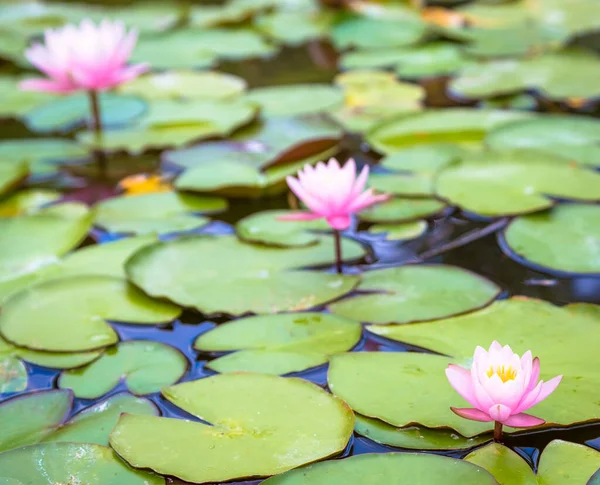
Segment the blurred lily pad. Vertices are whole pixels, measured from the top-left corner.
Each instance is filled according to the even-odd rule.
[[[199,483],[267,476],[286,471],[292,468],[337,454],[343,450],[352,434],[354,416],[344,403],[315,385],[301,379],[285,378],[260,374],[225,374],[184,383],[163,389],[163,395],[171,402],[185,411],[206,421],[212,425],[186,420],[131,415],[122,415],[110,437],[110,444],[125,461],[136,467],[152,469],[160,473]],[[230,456],[238,456],[238,460],[231,460]],[[204,466],[208,462],[215,466]]]
[[[26,124],[32,131],[44,133],[58,132],[67,133],[79,128],[93,123],[91,113],[90,102],[86,94],[76,94],[46,103],[27,113],[24,120]],[[103,126],[106,127],[126,125],[142,115],[146,110],[146,104],[141,99],[130,96],[124,96],[107,93],[98,95]]]
[[[533,116],[527,113],[512,111],[490,110],[476,110],[461,108],[450,108],[441,110],[430,110],[409,116],[400,117],[381,124],[367,134],[367,141],[378,151],[386,154],[412,146],[426,144],[446,142],[461,144],[472,144],[482,142],[487,132],[504,124],[521,119],[525,119]]]
[[[418,199],[394,197],[389,200],[376,205],[363,211],[358,214],[359,219],[363,221],[380,223],[383,222],[406,222],[435,215],[439,213],[446,207],[445,203],[433,198],[422,199]],[[389,176],[390,180],[385,183],[379,183],[379,181],[383,182],[383,177],[376,178],[374,184],[372,179],[370,185],[375,187],[379,190],[386,190],[386,183],[396,187],[397,181],[393,176]]]
[[[373,234],[384,234],[386,240],[394,241],[415,239],[425,234],[428,228],[428,223],[424,220],[417,220],[411,222],[401,223],[373,224],[367,231]]]
[[[10,76],[2,76],[0,79],[0,96],[3,100],[0,110],[0,118],[8,118],[13,117],[17,119],[25,115],[33,109],[49,101],[55,99],[55,96],[44,93],[33,91],[24,91],[17,87],[22,78]]]
[[[12,217],[20,215],[32,214],[36,212],[45,205],[56,201],[62,197],[61,193],[53,190],[45,189],[26,189],[13,194],[0,201],[0,218],[5,217]]]
[[[0,332],[9,342],[35,350],[59,352],[78,352],[106,347],[118,342],[118,336],[106,321],[113,320],[136,324],[157,324],[170,322],[179,315],[180,309],[170,304],[153,300],[131,285],[118,278],[102,276],[79,276],[48,281],[18,293],[10,298],[3,306],[3,310],[0,316]],[[69,312],[64,312],[65,307],[69,307]]]
[[[281,43],[294,46],[299,45],[312,40],[327,37],[333,19],[329,12],[316,10],[304,12],[280,10],[264,14],[258,17],[254,23],[257,29],[267,37]]]
[[[28,374],[27,369],[23,362],[13,355],[7,354],[5,354],[0,356],[0,394],[19,392],[25,390],[28,384]],[[4,344],[0,344],[1,347]]]
[[[207,224],[211,220],[198,214],[210,214],[224,211],[227,207],[227,200],[217,197],[190,195],[170,191],[146,194],[117,197],[100,202],[95,208],[95,224],[112,233],[147,234],[163,234],[186,231],[198,228]]]
[[[503,236],[508,255],[527,265],[546,272],[564,274],[600,274],[600,205],[564,204],[542,213],[522,216],[515,218],[506,229]]]
[[[0,452],[36,443],[50,433],[64,422],[69,414],[73,400],[73,395],[70,391],[62,390],[43,390],[20,395],[4,401],[0,405],[0,425],[3,431],[0,437]]]
[[[29,172],[27,164],[23,163],[18,163],[16,164],[0,164],[0,194],[7,193],[13,189],[28,176]]]
[[[80,398],[95,399],[109,392],[122,381],[133,394],[140,395],[158,392],[161,388],[175,383],[181,378],[187,369],[188,363],[186,357],[171,346],[159,342],[140,340],[121,342],[114,348],[108,349],[99,359],[84,367],[65,371],[60,376],[58,382],[59,387],[72,389],[75,395]]]
[[[465,460],[483,468],[492,474],[501,484],[520,483],[527,485],[545,484],[550,485],[573,485],[586,483],[600,466],[600,452],[586,446],[559,440],[553,440],[546,447],[540,457],[537,473],[533,471],[525,460],[512,450],[498,443],[493,443],[470,453]]]
[[[161,413],[154,403],[144,398],[133,396],[127,393],[117,393],[84,409],[42,439],[41,442],[57,442],[90,443],[107,446],[110,432],[117,422],[119,417],[122,413],[157,416]]]
[[[159,99],[207,99],[218,100],[234,98],[243,93],[246,88],[245,80],[234,75],[213,71],[197,71],[181,69],[143,75],[119,88],[119,92],[140,97],[152,101]]]
[[[325,220],[303,221],[284,221],[278,220],[279,217],[294,212],[287,210],[271,210],[269,211],[257,212],[246,217],[237,222],[236,227],[236,232],[241,239],[248,242],[279,246],[290,247],[305,246],[316,243],[320,240],[319,235],[312,231],[329,231],[330,227]]]
[[[227,323],[199,336],[193,345],[196,350],[211,352],[237,351],[208,362],[207,367],[220,372],[237,372],[242,371],[257,372],[280,375],[304,370],[327,362],[330,355],[349,350],[360,341],[361,333],[360,323],[331,315],[311,312],[258,316],[244,318]]]
[[[126,269],[130,279],[147,293],[159,297],[164,297],[186,307],[192,307],[206,314],[223,313],[238,315],[249,312],[268,313],[309,309],[336,298],[352,290],[358,282],[357,276],[331,274],[322,272],[301,270],[296,268],[332,263],[334,255],[333,238],[323,235],[318,244],[296,248],[277,248],[243,243],[234,237],[189,236],[165,243],[158,243],[141,250],[128,261]],[[363,257],[364,251],[360,245],[352,241],[344,240],[342,251],[347,261]]]
[[[494,129],[487,135],[485,143],[493,149],[513,150],[532,149],[553,155],[557,155],[584,165],[600,166],[600,122],[594,118],[563,115],[553,115],[526,120],[517,121]]]
[[[586,201],[600,200],[600,174],[571,163],[565,159],[550,156],[545,153],[522,151],[511,152],[487,152],[463,158],[460,162],[444,168],[436,178],[435,189],[438,196],[467,211],[484,216],[496,216],[528,213],[552,207],[554,203],[550,197]]]
[[[272,116],[289,117],[329,111],[341,105],[343,101],[343,95],[340,89],[333,86],[324,84],[297,84],[257,88],[250,90],[243,99],[260,107],[263,115],[267,117]]]
[[[458,267],[443,265],[405,265],[405,266],[368,271],[364,273],[357,290],[370,293],[352,296],[330,305],[329,308],[332,313],[365,322],[384,324],[395,323],[399,324],[430,320],[472,311],[487,305],[497,297],[500,292],[500,288],[482,277]]]
[[[0,454],[0,468],[3,474],[3,479],[10,485],[24,484],[61,483],[68,483],[75,480],[88,485],[102,485],[111,483],[119,483],[119,485],[165,485],[164,478],[144,471],[133,470],[121,461],[110,448],[94,444],[80,443],[44,443],[20,448]]]
[[[559,0],[542,0],[536,5],[534,10],[539,21],[548,27],[556,30],[566,36],[573,37],[583,34],[597,32],[600,28],[600,5],[593,0],[572,0],[567,4]]]
[[[459,485],[467,483],[475,483],[483,485],[498,485],[493,477],[480,468],[454,458],[426,454],[404,453],[388,453],[384,454],[365,454],[351,457],[341,460],[334,460],[315,464],[288,472],[282,475],[270,478],[263,483],[267,485],[323,485],[335,483],[344,483],[348,485],[364,485],[370,480],[379,480],[372,483],[393,483],[397,485],[411,485],[419,483],[442,483],[450,485]]]

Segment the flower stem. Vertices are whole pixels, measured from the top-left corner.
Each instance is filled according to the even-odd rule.
[[[494,430],[494,434],[493,438],[495,442],[502,442],[503,431],[502,430],[503,424],[497,421],[495,423]]]
[[[102,134],[102,124],[100,112],[100,108],[97,91],[93,90],[88,91],[93,119],[94,129],[96,135],[97,141],[101,138]]]
[[[336,269],[336,270],[338,274],[342,274],[342,267],[341,244],[341,235],[339,230],[334,230],[335,249]]]

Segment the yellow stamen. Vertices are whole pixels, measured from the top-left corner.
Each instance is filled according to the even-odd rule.
[[[505,367],[504,365],[495,367],[495,370],[493,366],[492,366],[487,370],[486,375],[490,378],[495,374],[499,376],[503,383],[505,383],[510,380],[515,380],[517,375],[517,370],[512,368],[512,366]]]

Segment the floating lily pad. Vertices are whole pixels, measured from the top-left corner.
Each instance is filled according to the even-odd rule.
[[[265,116],[296,116],[329,111],[341,105],[343,101],[343,95],[340,89],[330,85],[320,84],[300,84],[258,88],[250,90],[244,97],[246,101],[258,105]]]
[[[44,93],[33,91],[24,91],[17,87],[22,78],[3,76],[0,79],[0,95],[4,101],[0,107],[0,118],[7,118],[12,117],[19,118],[23,116],[33,109],[49,101],[54,99],[54,96]]]
[[[417,199],[394,197],[389,200],[367,209],[357,214],[360,220],[371,222],[405,222],[435,215],[441,212],[446,206],[446,204],[436,199]],[[385,190],[388,184],[382,184],[382,179],[378,179],[374,185],[371,180],[371,186],[375,185],[378,190]],[[393,187],[395,180],[392,176],[390,183]]]
[[[491,434],[484,434],[470,438],[466,438],[451,430],[437,429],[431,429],[420,426],[412,426],[404,428],[398,428],[379,420],[357,415],[355,430],[359,434],[379,443],[396,447],[409,449],[446,450],[469,449],[491,440]]]
[[[533,116],[527,113],[513,111],[489,110],[476,110],[460,108],[451,108],[442,110],[430,110],[410,116],[401,117],[382,124],[369,133],[367,137],[368,142],[377,150],[383,153],[388,153],[412,146],[417,145],[446,142],[465,144],[470,144],[482,142],[487,132],[507,123]]]
[[[3,473],[2,477],[7,485],[32,484],[83,483],[87,485],[103,485],[113,483],[121,485],[165,485],[164,478],[144,471],[133,470],[116,457],[110,448],[94,444],[58,443],[45,443],[23,447],[0,454],[0,468]]]
[[[519,355],[530,349],[541,361],[542,379],[547,380],[559,374],[564,376],[557,391],[550,397],[533,408],[533,414],[546,420],[548,424],[571,425],[579,422],[595,420],[600,416],[600,405],[596,397],[600,383],[594,370],[600,363],[594,343],[600,330],[597,316],[554,306],[544,301],[515,298],[497,302],[486,308],[466,315],[427,323],[401,326],[369,327],[370,331],[385,337],[452,356],[459,360],[460,365],[468,367],[474,348],[478,345],[486,347],[494,340],[510,345]],[[436,401],[456,407],[462,403],[448,383],[435,385],[426,371],[425,382],[419,388],[419,393],[427,388],[437,389]],[[436,426],[449,425],[456,429],[442,409],[434,422]],[[405,418],[420,422],[420,418],[413,410]],[[400,386],[396,379],[395,386]]]
[[[445,168],[439,173],[436,179],[435,189],[438,196],[467,211],[484,216],[510,215],[534,212],[554,206],[554,201],[549,197],[586,201],[600,200],[600,174],[579,166],[570,164],[568,160],[554,157],[538,152],[517,151],[513,153],[489,152],[463,158],[461,162]]]
[[[337,454],[344,449],[352,433],[354,416],[344,403],[315,385],[303,380],[248,373],[244,374],[225,374],[184,383],[162,390],[167,399],[187,412],[208,422],[212,426],[193,421],[145,416],[123,415],[110,436],[110,444],[124,460],[136,467],[152,469],[162,474],[171,475],[194,483],[217,482],[252,477],[268,476]],[[207,468],[206,463],[214,464]]]
[[[450,85],[451,92],[466,98],[476,99],[513,93],[530,89],[539,91],[545,97],[558,100],[573,98],[591,99],[600,96],[600,89],[595,81],[600,75],[600,57],[590,52],[572,49],[523,60],[502,60],[478,64],[473,64],[462,70],[458,77],[453,80]]]
[[[137,195],[117,197],[100,202],[95,209],[95,224],[113,233],[153,234],[164,234],[191,230],[206,225],[210,220],[206,217],[195,215],[221,212],[227,208],[227,200],[216,197],[181,194],[171,191]]]
[[[56,201],[62,197],[61,193],[53,190],[41,189],[28,189],[18,192],[0,201],[0,217],[12,217],[25,214],[36,213],[42,206]]]
[[[0,405],[0,425],[3,431],[0,437],[0,452],[36,443],[38,442],[65,421],[70,411],[74,395],[70,391],[62,390],[46,390],[24,394],[4,401]]]
[[[329,231],[330,227],[325,220],[301,221],[286,221],[278,220],[279,217],[294,212],[287,210],[272,210],[254,213],[240,220],[236,225],[236,232],[241,239],[248,242],[279,246],[290,247],[305,246],[319,242],[320,235],[312,231]]]
[[[72,370],[64,371],[61,375],[58,382],[60,388],[71,388],[77,397],[89,399],[95,399],[109,392],[122,381],[133,394],[140,395],[158,392],[161,388],[177,382],[183,375],[187,369],[188,363],[184,355],[172,347],[158,342],[139,340],[121,342],[116,348],[107,350],[99,359],[84,367]]]
[[[118,92],[138,96],[149,100],[164,99],[228,99],[238,97],[246,88],[246,82],[241,78],[229,74],[212,71],[173,70],[164,72],[146,74],[120,87]]]
[[[410,485],[430,483],[442,483],[450,485],[459,485],[467,483],[486,485],[498,485],[491,475],[480,468],[457,459],[435,455],[402,453],[388,453],[386,454],[364,454],[340,460],[329,461],[312,465],[288,472],[282,475],[265,480],[264,485],[326,485],[336,483],[343,483],[349,485],[363,485],[369,483],[393,483],[397,485]]]
[[[576,36],[582,34],[596,32],[600,27],[600,5],[593,0],[572,0],[567,4],[559,0],[544,0],[534,6],[534,11],[539,21],[548,27],[554,29],[566,36]]]
[[[585,165],[600,166],[600,122],[594,118],[562,115],[554,115],[540,117],[535,119],[518,121],[498,128],[489,133],[485,140],[487,145],[494,149],[532,149],[553,155],[561,156]]]
[[[535,111],[538,107],[538,101],[534,95],[522,93],[520,94],[514,94],[499,96],[482,100],[477,106],[486,109],[508,109],[512,110]]]
[[[27,369],[22,361],[12,355],[4,355],[0,357],[0,394],[18,392],[25,390],[28,384],[28,374]]]
[[[79,276],[49,281],[20,292],[12,297],[4,304],[0,318],[0,332],[9,342],[32,349],[59,352],[78,352],[106,347],[117,342],[118,338],[115,332],[105,320],[113,320],[136,324],[157,324],[170,322],[179,315],[180,309],[170,304],[153,300],[131,285],[118,278],[99,276]],[[63,310],[69,308],[68,313]]]
[[[361,327],[359,323],[332,315],[316,313],[288,313],[281,315],[255,316],[234,321],[220,326],[199,336],[193,345],[196,350],[209,352],[238,351],[208,362],[207,366],[219,372],[246,371],[274,374],[282,374],[301,371],[327,362],[330,355],[350,350],[361,338]]]
[[[518,217],[511,222],[504,232],[504,239],[510,256],[515,257],[522,263],[544,271],[563,273],[583,273],[600,274],[600,205],[566,204],[555,207],[550,211]]]
[[[383,324],[394,323],[398,324],[429,320],[472,311],[487,305],[499,295],[500,288],[482,277],[460,268],[446,265],[405,265],[405,266],[369,271],[362,274],[362,280],[357,289],[371,294],[356,295],[330,305],[330,310],[335,314],[361,321]]]
[[[65,423],[43,438],[42,442],[92,443],[107,446],[109,435],[122,413],[159,416],[160,412],[154,403],[144,398],[136,397],[126,393],[119,393],[82,410]]]
[[[465,460],[481,467],[491,473],[502,484],[508,484],[517,483],[525,485],[545,484],[550,485],[574,485],[586,483],[600,466],[600,452],[586,446],[555,439],[545,448],[540,458],[537,474],[530,468],[526,461],[515,452],[501,444],[495,443],[490,444],[469,454]]]
[[[225,313],[236,315],[248,312],[263,313],[309,309],[336,298],[352,290],[359,280],[357,276],[331,274],[315,271],[302,271],[294,268],[327,264],[333,261],[334,253],[332,237],[323,236],[320,243],[305,247],[287,249],[245,244],[233,237],[192,236],[165,243],[159,243],[143,249],[127,262],[126,269],[131,280],[150,295],[164,297],[186,307],[192,307],[206,314]],[[360,258],[365,253],[359,244],[345,240],[342,249],[344,257],[348,260]]]
[[[20,163],[18,164],[0,164],[0,194],[2,194],[10,191],[26,178],[29,173],[28,165],[24,163]]]
[[[255,24],[258,30],[271,39],[289,45],[296,46],[310,41],[328,36],[328,31],[332,21],[332,17],[327,12],[311,11],[306,12],[290,11],[275,11],[270,13],[262,15],[256,19]]]
[[[83,126],[92,124],[90,101],[86,94],[76,94],[47,103],[29,112],[25,118],[25,122],[31,130],[44,133],[57,132],[67,133]],[[142,115],[146,109],[146,104],[137,97],[115,95],[110,93],[99,94],[99,101],[103,127],[126,125]]]
[[[394,241],[415,239],[425,234],[428,228],[428,223],[424,220],[417,220],[412,222],[402,223],[374,224],[369,228],[368,232],[375,234],[384,234],[386,240]]]

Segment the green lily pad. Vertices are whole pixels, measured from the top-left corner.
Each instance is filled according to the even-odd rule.
[[[552,155],[561,156],[569,160],[573,160],[581,164],[596,166],[600,166],[600,122],[594,118],[563,115],[542,116],[535,119],[518,121],[495,129],[489,133],[485,140],[487,145],[494,149],[533,149]]]
[[[568,160],[551,156],[538,152],[521,151],[515,152],[487,152],[463,158],[461,162],[445,168],[439,173],[436,179],[435,189],[438,196],[467,211],[484,216],[495,216],[528,213],[552,207],[554,203],[550,197],[586,201],[600,200],[600,174],[582,167],[571,164]]]
[[[401,240],[408,240],[415,239],[425,234],[428,228],[428,223],[424,220],[417,220],[412,222],[400,223],[375,224],[368,228],[368,232],[374,234],[384,234],[386,240],[396,241]]]
[[[254,23],[257,29],[267,37],[281,43],[288,45],[297,46],[316,39],[327,37],[332,20],[331,14],[325,11],[313,11],[303,12],[282,10],[272,12],[259,16]]]
[[[504,95],[482,100],[478,105],[480,107],[484,109],[508,109],[512,110],[535,111],[538,107],[538,101],[534,95],[522,93],[520,94],[516,94]]]
[[[301,371],[327,362],[330,355],[350,350],[361,339],[361,327],[359,323],[332,315],[316,313],[288,313],[280,315],[269,315],[244,318],[227,323],[199,336],[193,345],[196,350],[208,352],[238,351],[210,361],[206,366],[220,372],[248,371],[275,374],[282,374]]]
[[[461,97],[476,99],[514,93],[530,89],[539,91],[542,95],[550,99],[561,100],[572,98],[590,99],[600,96],[600,90],[595,81],[600,75],[600,59],[595,54],[585,51],[571,49],[559,52],[550,53],[530,59],[520,60],[500,60],[492,62],[471,65],[466,68],[450,83],[450,91]]]
[[[573,0],[566,4],[558,0],[543,0],[537,5],[535,5],[534,10],[539,21],[550,28],[554,29],[564,35],[572,37],[583,34],[596,32],[600,27],[600,6],[593,0]]]
[[[0,452],[36,443],[50,433],[65,421],[70,411],[74,395],[70,391],[60,390],[44,390],[20,395],[4,401],[0,405],[0,422],[3,432],[0,438]]]
[[[111,447],[127,462],[137,468],[150,468],[162,474],[171,475],[194,483],[217,482],[252,477],[268,476],[340,453],[346,445],[352,433],[355,418],[344,402],[334,397],[315,385],[303,380],[258,374],[225,374],[184,383],[163,390],[163,395],[170,401],[189,413],[206,421],[209,425],[193,421],[123,414],[110,436]],[[214,464],[207,468],[206,463]]]
[[[102,485],[112,483],[123,485],[164,485],[166,481],[162,477],[143,471],[132,470],[118,458],[110,448],[94,444],[80,443],[44,443],[16,449],[0,454],[0,468],[3,473],[2,477],[7,485],[32,484],[84,483],[88,485]]]
[[[19,82],[23,79],[15,77],[2,76],[0,79],[0,95],[4,101],[0,107],[0,118],[8,118],[12,117],[19,118],[25,115],[33,109],[55,98],[56,97],[45,93],[33,91],[23,91],[18,86]]]
[[[131,280],[150,295],[164,297],[186,307],[192,307],[206,314],[223,313],[238,315],[248,312],[263,313],[309,309],[336,298],[352,290],[358,281],[358,276],[342,275],[294,269],[333,262],[334,250],[332,237],[323,236],[318,244],[305,247],[287,249],[246,244],[233,237],[190,236],[169,242],[156,244],[141,250],[128,261],[126,270]],[[350,260],[362,257],[365,253],[360,245],[352,241],[343,241],[342,249],[345,259]]]
[[[21,360],[12,355],[5,355],[0,358],[0,394],[18,392],[25,390],[28,384],[28,376],[27,369]]]
[[[362,211],[358,214],[359,220],[370,222],[407,222],[426,217],[434,216],[442,211],[446,206],[446,204],[436,199],[414,199],[408,198],[394,197],[389,200],[376,205]],[[383,184],[383,177],[375,180],[371,179],[370,185],[375,186],[379,190],[385,191],[388,186],[387,182]],[[395,179],[391,176],[390,185],[394,186]]]
[[[301,221],[286,221],[278,220],[279,217],[294,212],[287,210],[272,210],[268,211],[257,212],[246,217],[237,222],[236,227],[237,236],[244,241],[248,242],[287,247],[291,247],[306,246],[317,243],[320,239],[319,234],[312,231],[327,231],[331,229],[325,220]]]
[[[476,110],[461,108],[450,108],[441,110],[430,110],[414,115],[401,117],[382,124],[367,134],[367,140],[376,150],[386,154],[391,152],[398,151],[411,146],[444,142],[464,144],[470,144],[482,142],[488,131],[510,122],[533,116],[524,112],[493,110]]]
[[[110,232],[117,233],[150,234],[164,234],[191,230],[206,225],[211,219],[194,214],[208,214],[225,211],[227,207],[227,200],[216,197],[191,195],[174,192],[159,192],[155,193],[117,197],[100,202],[95,209],[95,224]]]
[[[122,413],[157,416],[161,413],[153,402],[141,397],[136,397],[126,393],[118,393],[84,409],[42,439],[41,442],[56,442],[89,443],[108,446],[109,435]]]
[[[48,281],[23,291],[13,296],[4,304],[0,318],[0,332],[9,342],[32,349],[59,352],[78,352],[103,348],[118,342],[117,334],[105,320],[114,320],[137,324],[157,324],[169,322],[178,316],[181,310],[173,305],[153,300],[121,279],[103,276],[77,276]],[[64,308],[70,308],[66,314]]]
[[[469,449],[491,440],[491,434],[484,434],[470,438],[466,438],[451,430],[439,429],[431,429],[420,426],[413,426],[402,428],[398,428],[379,420],[357,415],[355,429],[357,433],[381,444],[408,449],[446,450]]]
[[[383,324],[396,323],[400,324],[430,320],[467,312],[486,306],[497,297],[501,290],[498,286],[480,276],[460,268],[446,265],[405,265],[405,266],[369,271],[362,274],[362,280],[357,289],[372,293],[353,296],[330,305],[328,309],[335,314],[361,321]]]
[[[215,71],[195,71],[182,69],[144,75],[120,87],[118,92],[141,97],[148,100],[165,99],[209,99],[218,100],[235,98],[243,93],[246,88],[246,81],[239,77]]]
[[[498,443],[492,443],[469,454],[465,460],[481,467],[491,473],[500,484],[538,485],[576,485],[586,483],[600,466],[600,452],[586,446],[555,439],[545,448],[540,458],[537,474],[531,469],[525,460],[512,450]]]
[[[47,103],[29,112],[25,117],[25,123],[32,131],[45,133],[56,132],[67,133],[84,126],[92,124],[90,102],[86,94],[76,94]],[[129,96],[121,96],[109,93],[101,93],[99,97],[99,101],[103,127],[124,125],[129,123],[142,115],[146,109],[146,104],[138,98]]]
[[[17,164],[0,164],[0,194],[7,193],[13,189],[28,176],[29,172],[27,164],[23,163]]]
[[[367,454],[354,456],[341,460],[328,461],[293,470],[277,477],[273,477],[265,481],[264,485],[326,485],[336,483],[344,483],[348,485],[364,485],[368,483],[393,483],[397,485],[405,485],[443,483],[449,485],[459,485],[467,483],[486,485],[498,485],[491,475],[480,468],[457,459],[441,456],[423,454],[401,453],[388,453],[386,454]]]
[[[119,343],[114,349],[108,349],[99,359],[84,367],[65,371],[60,376],[58,382],[59,387],[72,389],[78,398],[95,399],[109,392],[122,381],[133,394],[142,395],[157,392],[163,387],[173,384],[179,380],[187,370],[188,363],[186,357],[171,346],[153,341],[136,340]]]
[[[149,33],[158,33],[173,28],[179,23],[185,21],[186,13],[186,6],[183,4],[163,4],[159,2],[131,2],[131,4],[116,4],[116,8],[112,7],[108,3],[108,8],[99,8],[95,9],[89,4],[83,5],[80,11],[71,12],[74,5],[70,4],[63,8],[65,12],[73,20],[79,22],[84,18],[90,18],[98,23],[107,18],[116,21],[121,21],[126,25],[144,34]]]
[[[0,201],[0,218],[5,217],[10,217],[27,214],[35,213],[43,206],[50,203],[55,202],[62,197],[61,193],[53,190],[43,189],[28,189],[17,192]]]
[[[564,273],[583,273],[600,274],[600,206],[594,205],[572,204],[558,205],[550,211],[518,217],[512,221],[506,229],[504,235],[504,240],[508,248],[508,254],[517,258],[525,264],[546,271]]]
[[[265,116],[284,116],[289,117],[329,111],[343,104],[343,93],[334,86],[322,84],[299,84],[257,88],[251,90],[243,97],[246,101],[258,105]]]
[[[461,361],[461,365],[467,366],[476,346],[488,347],[493,339],[509,345],[520,355],[531,348],[532,353],[540,358],[542,378],[546,380],[559,374],[564,376],[557,391],[533,408],[533,414],[546,420],[548,424],[568,425],[597,419],[600,415],[600,405],[596,397],[599,380],[593,369],[600,364],[597,352],[592,344],[600,330],[597,316],[554,306],[541,300],[529,300],[522,297],[496,302],[484,309],[465,315],[423,324],[401,326],[369,327],[369,331],[388,338],[453,356]],[[440,384],[436,400],[455,406],[462,401],[449,385]],[[436,426],[451,425],[442,407],[435,422]],[[434,386],[428,374],[422,386]],[[571,359],[573,354],[578,356],[576,360]]]

